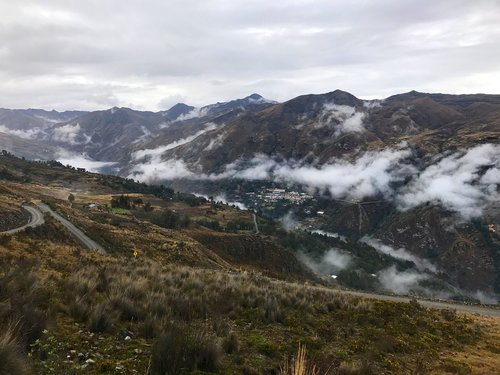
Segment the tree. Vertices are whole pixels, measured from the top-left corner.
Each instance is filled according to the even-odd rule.
[[[71,192],[68,197],[68,202],[69,200],[70,204],[73,204],[74,200],[75,202],[75,197]]]

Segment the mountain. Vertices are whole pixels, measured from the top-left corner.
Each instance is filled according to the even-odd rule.
[[[497,307],[381,295],[385,274],[402,271],[407,278],[417,272],[413,262],[384,255],[368,244],[296,230],[288,231],[278,222],[248,211],[160,186],[147,185],[129,179],[86,172],[53,161],[45,162],[23,160],[5,152],[0,152],[0,280],[1,304],[0,327],[10,327],[0,331],[0,373],[21,375],[89,373],[280,374],[298,355],[319,373],[376,374],[474,372],[496,374],[499,323]],[[306,264],[337,272],[320,278],[305,268]],[[309,251],[327,250],[327,257],[313,258]],[[344,288],[364,287],[371,289],[370,293],[353,292]],[[89,248],[88,240],[101,246],[99,252]]]
[[[178,119],[179,117],[188,115],[190,113],[194,110],[195,110],[195,107],[187,105],[183,103],[177,103],[177,104],[173,106],[169,109],[168,110],[163,112],[164,117],[170,121],[173,121]]]
[[[337,90],[324,94],[304,95],[279,104],[256,95],[197,108],[180,103],[163,112],[143,112],[121,107],[86,113],[70,112],[66,114],[29,110],[3,111],[4,144],[9,144],[8,150],[30,158],[55,155],[62,149],[70,155],[63,159],[70,164],[72,156],[106,162],[115,162],[113,168],[122,176],[148,182],[165,182],[178,190],[216,196],[222,193],[226,199],[278,218],[291,214],[302,226],[340,235],[355,241],[368,241],[382,253],[420,265],[415,279],[420,286],[438,281],[443,294],[466,293],[473,297],[477,291],[491,294],[500,293],[500,244],[497,230],[500,226],[499,188],[500,184],[500,96],[431,94],[412,91],[380,100],[362,100],[345,91]],[[313,196],[309,201],[265,197],[270,187]]]

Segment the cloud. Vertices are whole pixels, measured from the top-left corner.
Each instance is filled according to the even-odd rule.
[[[500,197],[497,190],[500,183],[500,145],[484,144],[467,150],[463,150],[450,155],[427,167],[400,192],[397,201],[400,209],[407,210],[427,202],[436,202],[451,210],[459,213],[464,219],[468,219],[480,216],[485,206],[490,203],[498,201]]]
[[[228,200],[225,194],[219,194],[213,198],[215,202],[221,202],[228,205],[233,205],[237,207],[241,210],[248,210],[248,208],[241,202],[234,201]]]
[[[325,104],[317,127],[330,126],[333,122],[335,130],[335,137],[345,133],[360,132],[365,130],[363,123],[365,116],[365,112],[358,112],[356,108],[345,105],[339,105],[332,103]]]
[[[146,157],[151,157],[153,162],[157,164],[161,163],[160,156],[166,151],[172,149],[190,142],[205,133],[216,129],[217,125],[210,122],[205,124],[205,128],[200,130],[194,134],[185,138],[180,139],[173,142],[164,146],[159,147],[154,149],[145,149],[133,152],[131,156],[133,160],[137,161]]]
[[[182,121],[191,119],[205,116],[208,112],[207,109],[203,108],[195,108],[189,112],[185,114],[182,114],[175,119],[175,121]]]
[[[339,234],[321,230],[312,230],[311,233],[316,234],[323,235],[328,237],[337,238],[345,242],[347,241],[346,237]]]
[[[80,133],[81,129],[79,123],[74,124],[69,124],[62,126],[58,127],[54,127],[53,130],[52,139],[55,141],[65,143],[72,145],[76,145],[90,142],[90,137],[84,134]],[[81,139],[84,138],[84,140]]]
[[[273,173],[278,179],[286,180],[327,191],[335,198],[345,198],[353,200],[360,200],[366,197],[372,197],[380,194],[389,199],[393,194],[391,186],[394,182],[401,181],[406,176],[414,171],[414,167],[405,163],[405,159],[411,155],[411,151],[407,149],[401,149],[395,150],[388,149],[377,152],[366,152],[353,162],[341,160],[320,167],[284,165],[279,165]]]
[[[146,4],[113,0],[102,2],[65,2],[58,0],[40,2],[2,2],[0,9],[2,16],[0,59],[0,101],[7,107],[38,107],[62,109],[100,109],[114,105],[156,110],[184,99],[197,106],[244,96],[253,91],[281,101],[306,93],[326,92],[338,87],[365,97],[381,97],[408,90],[451,92],[496,92],[500,84],[500,70],[497,63],[500,59],[500,27],[496,16],[500,10],[500,4],[496,0],[402,2],[383,0],[372,3],[357,1],[344,2],[340,13],[338,3],[324,0],[284,2],[255,1],[207,2],[188,0],[181,2],[150,1]]]
[[[84,168],[88,171],[97,173],[101,173],[106,170],[108,170],[118,163],[112,162],[96,161],[91,158],[85,153],[80,154],[71,152],[60,148],[55,159],[65,165],[70,165],[76,168]]]
[[[43,130],[37,127],[23,130],[24,129],[11,129],[7,127],[4,125],[0,125],[0,132],[17,136],[21,138],[28,139],[38,139],[42,138],[47,135],[46,134]]]
[[[128,177],[129,178],[137,179],[142,182],[153,183],[160,181],[183,178],[188,178],[193,179],[197,177],[197,175],[188,169],[185,163],[180,160],[173,160],[161,161],[158,157],[154,157],[151,161],[135,165],[132,169]]]
[[[410,161],[414,152],[404,143],[395,149],[388,148],[380,151],[367,151],[354,160],[339,160],[319,166],[307,164],[304,160],[287,160],[258,153],[248,160],[239,159],[225,166],[223,173],[205,174],[197,166],[189,167],[184,161],[175,159],[164,161],[160,157],[163,152],[193,139],[194,136],[155,149],[138,151],[132,156],[136,162],[130,177],[145,181],[185,178],[205,180],[217,180],[235,178],[250,180],[270,180],[278,182],[299,184],[307,188],[329,193],[334,199],[344,199],[355,202],[372,197],[381,197],[396,204],[399,209],[404,211],[428,202],[438,203],[450,210],[457,213],[467,220],[479,216],[487,205],[499,199],[498,188],[500,184],[500,146],[489,144],[478,146],[466,151],[462,150],[449,155],[420,170],[417,161],[414,166]],[[214,129],[209,126],[197,134]],[[151,159],[142,161],[139,159],[147,157]],[[162,175],[161,171],[169,172]]]
[[[348,254],[339,249],[332,248],[327,251],[319,260],[314,259],[308,255],[304,253],[299,253],[298,258],[307,266],[312,270],[317,273],[322,274],[331,274],[347,268],[352,262],[352,257]]]
[[[429,276],[418,272],[413,270],[398,271],[395,266],[391,266],[383,270],[378,273],[378,278],[383,287],[387,290],[399,294],[407,294],[412,291],[421,290],[423,289],[419,287],[419,282],[420,282],[429,278]]]
[[[299,225],[299,224],[292,214],[294,213],[290,211],[280,219],[284,229],[287,231],[292,231],[296,229]]]
[[[392,257],[396,259],[413,262],[416,266],[419,271],[429,271],[435,273],[437,272],[437,268],[432,263],[425,259],[420,258],[410,253],[403,248],[396,249],[388,245],[384,244],[380,241],[376,239],[366,236],[365,236],[359,240],[364,243],[374,248],[379,252]]]
[[[216,137],[211,139],[209,143],[205,148],[204,150],[206,151],[210,151],[211,150],[216,149],[223,145],[224,140],[226,136],[226,133],[223,132],[219,134]]]

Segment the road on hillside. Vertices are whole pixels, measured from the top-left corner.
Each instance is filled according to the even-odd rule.
[[[72,223],[60,215],[53,211],[50,207],[43,203],[38,203],[37,205],[43,213],[48,213],[57,220],[69,230],[82,244],[88,248],[96,251],[102,254],[107,254],[103,247],[94,241],[86,235]]]
[[[260,233],[257,221],[257,218],[255,213],[251,214],[253,215],[253,219],[255,228],[255,234],[259,234]]]
[[[22,208],[26,210],[30,214],[30,218],[27,224],[23,225],[23,226],[6,231],[0,233],[1,234],[9,235],[17,233],[22,231],[29,227],[36,227],[41,225],[44,224],[44,217],[42,213],[40,210],[34,207],[27,205],[23,205]]]
[[[458,302],[434,301],[433,300],[417,299],[418,303],[423,306],[429,308],[441,309],[456,310],[457,312],[470,313],[474,313],[486,316],[495,317],[500,317],[500,307],[490,307],[483,305],[466,304]],[[340,292],[342,293],[369,299],[374,299],[393,302],[405,302],[407,303],[414,299],[410,297],[396,296],[384,295],[353,291],[341,290]]]

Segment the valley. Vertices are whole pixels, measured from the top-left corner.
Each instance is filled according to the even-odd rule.
[[[199,108],[181,104],[160,112],[144,112],[121,108],[92,112],[47,112],[35,110],[1,110],[0,192],[0,249],[4,299],[10,306],[0,317],[0,325],[8,328],[4,341],[18,345],[11,353],[29,354],[28,366],[36,373],[166,373],[165,357],[185,373],[277,373],[303,344],[311,364],[336,374],[403,373],[495,373],[500,282],[499,137],[500,98],[492,95],[459,96],[410,92],[378,101],[362,100],[338,89],[327,94],[302,96],[280,104],[257,95]],[[490,359],[485,370],[463,353],[475,353]]]

